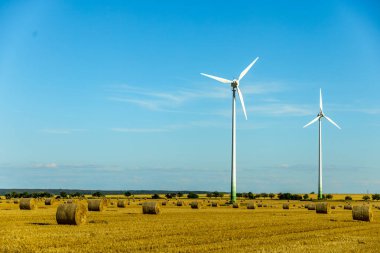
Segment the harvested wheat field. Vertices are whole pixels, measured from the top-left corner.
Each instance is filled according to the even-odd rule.
[[[240,208],[233,208],[229,206],[212,207],[207,205],[202,209],[193,209],[189,206],[178,207],[172,203],[164,207],[160,207],[161,213],[157,215],[142,215],[142,206],[133,203],[125,208],[119,208],[112,206],[102,212],[88,212],[87,223],[78,226],[72,225],[58,225],[56,219],[56,209],[61,202],[57,201],[51,206],[45,206],[43,202],[38,202],[35,210],[20,210],[17,204],[2,202],[0,206],[0,252],[165,252],[286,252],[378,252],[380,232],[380,211],[375,208],[373,212],[374,222],[353,221],[352,216],[352,211],[339,208],[332,210],[330,214],[322,215],[304,208],[295,208],[288,210],[282,210],[282,201],[266,201],[269,207],[250,210],[246,208],[246,203],[242,203]],[[294,201],[293,205],[300,206],[305,203]]]

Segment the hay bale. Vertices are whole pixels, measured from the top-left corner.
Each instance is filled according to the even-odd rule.
[[[73,199],[69,199],[65,202],[69,204],[75,203],[74,202],[74,200]]]
[[[262,203],[258,203],[257,206],[258,207],[262,207]]]
[[[316,210],[316,208],[315,204],[308,204],[308,210]]]
[[[335,205],[331,205],[331,209],[336,209]]]
[[[200,209],[201,207],[201,203],[197,201],[194,201],[190,203],[191,208],[194,209]]]
[[[35,199],[33,198],[22,198],[20,201],[20,202],[19,206],[21,210],[32,210],[36,209],[37,205]]]
[[[143,214],[158,214],[160,213],[160,209],[158,203],[156,202],[144,202],[142,206],[142,210]]]
[[[54,201],[54,198],[49,198],[45,199],[45,205],[52,205]]]
[[[126,201],[122,199],[119,199],[117,203],[117,207],[121,208],[125,208],[126,206]]]
[[[344,209],[347,210],[352,210],[352,206],[348,204],[346,204],[345,206],[344,204]]]
[[[307,204],[304,206],[307,210],[309,205],[309,204]]]
[[[254,202],[248,202],[247,205],[247,209],[256,209],[256,206]]]
[[[19,204],[19,199],[15,199],[14,202],[14,204]]]
[[[317,203],[316,206],[316,213],[323,214],[330,214],[331,212],[331,210],[330,203],[324,202],[320,202],[322,203]]]
[[[161,204],[162,206],[166,206],[167,205],[167,201],[163,201]]]
[[[218,207],[219,205],[219,203],[215,201],[211,203],[211,206],[214,207]]]
[[[363,205],[361,206],[353,206],[352,211],[353,220],[357,220],[366,221],[370,222],[373,221],[373,214],[371,206],[367,205]]]
[[[76,225],[80,225],[85,223],[87,218],[87,210],[84,204],[80,203],[69,203],[67,204],[60,204],[57,209],[56,215],[56,219],[58,224]]]
[[[264,206],[265,208],[269,206],[267,204],[263,204],[263,208]]]
[[[103,211],[104,208],[105,210],[104,204],[104,200],[102,199],[91,199],[87,201],[88,203],[88,211]]]
[[[290,209],[290,207],[289,203],[284,203],[283,205],[283,209]]]
[[[185,206],[185,205],[184,201],[178,200],[176,204],[178,206]]]
[[[239,208],[240,204],[238,202],[234,202],[236,203],[233,203],[233,208]]]

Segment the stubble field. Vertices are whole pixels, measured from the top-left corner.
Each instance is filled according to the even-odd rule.
[[[250,210],[243,206],[235,209],[230,206],[210,207],[205,200],[203,209],[192,209],[188,206],[177,207],[174,201],[169,201],[167,206],[161,207],[161,215],[143,215],[139,201],[133,202],[125,208],[117,208],[115,202],[102,212],[89,212],[86,224],[80,226],[58,225],[55,218],[57,203],[52,206],[45,206],[43,202],[39,202],[37,210],[19,210],[17,204],[7,203],[3,200],[0,204],[0,252],[7,252],[190,252],[342,252],[379,252],[380,246],[380,211],[374,208],[374,222],[362,222],[352,220],[352,212],[339,207],[345,202],[332,202],[338,207],[331,214],[319,214],[301,207],[305,202],[294,201],[290,202],[291,210],[282,210],[283,201],[273,200],[262,201],[269,206]]]

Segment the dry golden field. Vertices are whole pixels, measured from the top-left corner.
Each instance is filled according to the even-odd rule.
[[[143,215],[139,204],[143,202],[137,200],[125,208],[117,208],[115,198],[104,212],[89,212],[86,224],[80,226],[64,225],[57,225],[55,217],[58,201],[52,206],[45,206],[43,202],[39,202],[36,210],[19,210],[17,204],[7,203],[4,199],[0,205],[0,252],[211,252],[367,252],[380,252],[380,210],[374,209],[374,223],[353,221],[351,211],[339,207],[345,202],[332,202],[338,207],[331,214],[319,214],[300,207],[307,202],[290,201],[291,210],[282,210],[283,201],[275,200],[262,200],[268,207],[257,208],[253,210],[246,209],[243,202],[241,208],[234,208],[230,206],[210,207],[205,199],[203,209],[192,209],[188,206],[177,207],[174,200],[169,201],[167,206],[161,207],[161,215]]]

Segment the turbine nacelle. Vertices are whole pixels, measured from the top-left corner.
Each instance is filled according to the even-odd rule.
[[[232,79],[231,86],[233,88],[237,88],[239,85],[239,80],[235,79],[233,81]]]

